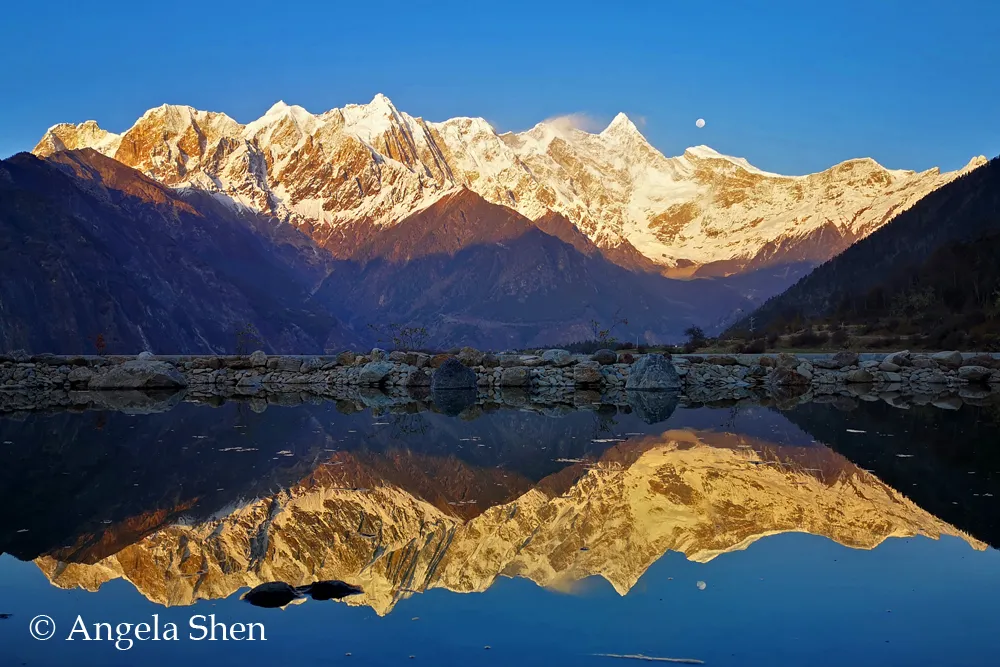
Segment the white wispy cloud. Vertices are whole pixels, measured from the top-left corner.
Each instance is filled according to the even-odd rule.
[[[546,119],[544,123],[552,127],[558,131],[566,131],[574,129],[592,133],[601,131],[608,124],[598,119],[593,116],[583,112],[577,112],[553,117]]]

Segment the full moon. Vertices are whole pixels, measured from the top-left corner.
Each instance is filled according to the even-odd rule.
[[[695,124],[697,128],[702,128],[704,127],[706,123],[704,119],[700,118],[698,119],[697,119]]]

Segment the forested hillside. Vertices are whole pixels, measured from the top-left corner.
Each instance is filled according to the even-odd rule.
[[[782,294],[771,299],[754,313],[754,329],[773,332],[792,331],[819,324],[863,325],[865,333],[905,334],[933,347],[993,346],[1000,340],[1000,157],[928,195],[887,225],[819,267]],[[748,317],[730,329],[733,333],[750,328]]]

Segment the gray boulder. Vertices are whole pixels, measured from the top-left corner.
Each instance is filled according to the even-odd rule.
[[[801,362],[796,354],[785,353],[780,353],[775,360],[775,364],[777,368],[793,369],[799,366]]]
[[[142,360],[152,360],[154,356],[152,352],[148,351],[143,351],[138,354],[137,359]]]
[[[475,372],[465,366],[457,358],[450,357],[433,372],[431,386],[434,391],[458,389],[475,389],[477,385],[477,377]]]
[[[988,368],[994,370],[1000,370],[1000,358],[995,357],[991,354],[979,354],[963,360],[962,366],[978,366]]]
[[[865,369],[856,369],[847,373],[846,378],[846,382],[859,384],[864,383],[870,383],[874,381],[874,377],[871,372]]]
[[[607,349],[602,349],[597,351],[591,356],[591,360],[595,361],[601,365],[610,365],[617,362],[617,355],[614,351]]]
[[[422,387],[429,387],[431,383],[431,376],[423,371],[422,369],[415,369],[408,374],[404,385],[409,388]]]
[[[991,369],[979,366],[964,366],[958,369],[958,376],[959,378],[968,382],[984,382],[988,381],[992,373]]]
[[[459,362],[468,367],[472,367],[481,365],[484,357],[484,353],[473,348],[469,347],[463,347],[456,356]]]
[[[359,374],[359,384],[367,386],[381,386],[386,380],[393,370],[394,366],[391,362],[385,361],[371,361],[363,366]]]
[[[383,361],[387,359],[388,355],[385,350],[378,348],[373,348],[370,353],[371,360],[376,361]]]
[[[299,370],[302,373],[308,373],[321,370],[324,364],[322,360],[317,357],[308,357],[302,361]]]
[[[91,378],[87,386],[92,389],[139,389],[178,388],[187,386],[187,379],[172,366],[168,363],[160,361],[136,360],[127,361],[120,365],[112,366]]]
[[[650,391],[665,390],[677,390],[681,388],[681,381],[672,363],[663,354],[646,354],[639,358],[632,366],[625,386],[626,390]]]
[[[564,367],[572,364],[574,360],[572,355],[566,350],[558,349],[546,350],[542,355],[542,359],[547,362],[556,367]]]
[[[963,356],[961,352],[955,351],[941,351],[931,355],[930,359],[947,368],[958,368],[963,362]]]
[[[840,351],[833,355],[831,361],[833,361],[837,368],[842,368],[855,365],[858,363],[859,359],[858,353],[850,351]]]
[[[502,353],[497,356],[497,365],[503,368],[513,367],[521,365],[520,361],[521,359],[520,355]]]
[[[590,361],[584,361],[579,363],[573,367],[573,376],[574,384],[578,386],[595,385],[601,383],[602,379],[599,362],[592,360]]]
[[[530,381],[530,372],[528,368],[524,367],[503,368],[500,379],[500,386],[505,387],[523,387],[528,385]]]
[[[785,386],[794,386],[809,385],[812,375],[810,371],[808,377],[797,369],[779,365],[769,376],[770,383],[774,385]]]
[[[910,365],[910,361],[911,353],[907,350],[892,353],[886,356],[883,361],[901,367]]]
[[[737,360],[735,357],[728,355],[711,355],[706,358],[706,362],[710,364],[722,366],[728,366],[737,365]]]
[[[292,357],[279,356],[267,358],[265,364],[268,370],[283,372],[298,372],[301,366],[301,362],[298,358]]]
[[[880,363],[878,367],[880,371],[891,372],[897,372],[902,368],[899,364],[887,360]]]
[[[252,367],[265,367],[268,361],[266,353],[261,350],[256,350],[251,354],[249,358]]]
[[[67,379],[72,388],[86,386],[94,375],[94,372],[89,368],[85,366],[74,366],[68,374]]]

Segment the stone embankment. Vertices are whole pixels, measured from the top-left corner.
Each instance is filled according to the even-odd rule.
[[[673,356],[601,350],[590,356],[554,349],[532,354],[492,354],[465,348],[455,355],[375,350],[363,355],[347,352],[334,356],[273,356],[260,351],[241,356],[190,356],[141,354],[137,357],[36,355],[0,356],[0,389],[65,390],[163,389],[180,388],[247,395],[288,387],[302,387],[318,393],[337,388],[354,387],[495,391],[512,388],[535,392],[556,389],[679,391],[690,394],[720,389],[807,390],[818,394],[842,392],[846,385],[867,385],[880,392],[895,391],[905,394],[934,394],[963,387],[994,393],[1000,384],[1000,359],[990,355],[967,356],[957,352],[926,354],[895,352],[878,359],[863,360],[853,351],[826,356],[744,355]]]

